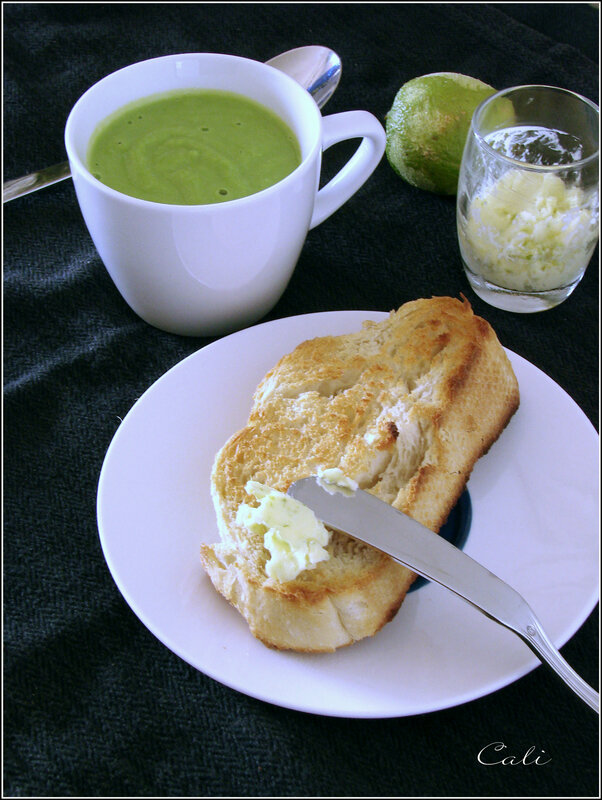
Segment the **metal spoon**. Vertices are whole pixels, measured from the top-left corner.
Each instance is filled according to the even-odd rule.
[[[334,51],[322,46],[304,46],[285,52],[265,62],[289,75],[311,94],[319,108],[323,107],[337,88],[341,75],[342,68],[340,58]],[[3,203],[71,177],[69,162],[63,162],[19,178],[3,182]]]

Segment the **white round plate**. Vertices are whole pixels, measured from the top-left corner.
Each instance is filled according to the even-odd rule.
[[[300,654],[270,650],[253,637],[242,617],[214,590],[198,559],[199,543],[219,540],[210,493],[210,472],[214,456],[232,433],[246,424],[254,387],[279,358],[307,337],[356,331],[364,320],[385,318],[381,312],[350,311],[311,314],[268,322],[219,339],[175,365],[143,394],[122,422],[108,450],[100,476],[97,503],[98,524],[103,551],[114,580],[134,612],[161,642],[192,666],[230,688],[280,706],[322,715],[359,718],[381,718],[420,714],[464,703],[504,687],[540,664],[521,640],[440,586],[430,583],[409,594],[395,618],[374,637],[330,654]],[[472,505],[472,524],[463,550],[522,593],[557,646],[562,646],[588,617],[598,600],[598,433],[566,392],[521,356],[508,352],[520,384],[521,406],[500,438],[474,468],[468,487]]]

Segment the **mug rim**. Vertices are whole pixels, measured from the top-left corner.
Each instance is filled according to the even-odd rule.
[[[480,130],[479,122],[483,112],[488,105],[499,98],[518,91],[533,89],[546,89],[572,96],[587,106],[599,115],[599,109],[598,105],[584,96],[574,91],[551,85],[543,84],[524,84],[507,88],[498,91],[483,100],[476,108],[472,116],[471,127],[474,132],[476,140],[481,148],[490,155],[526,170],[538,171],[552,173],[583,168],[599,158],[599,142],[596,150],[588,156],[568,164],[540,165],[533,164],[505,155],[485,141],[484,137]]]
[[[252,202],[255,197],[279,190],[283,185],[296,179],[296,175],[307,166],[314,157],[316,150],[321,150],[321,113],[311,95],[290,76],[267,63],[237,55],[213,52],[198,52],[197,51],[159,56],[134,62],[105,75],[93,84],[76,100],[69,113],[65,127],[64,139],[69,161],[76,165],[81,176],[96,188],[114,199],[119,199],[145,208],[159,211],[167,209],[185,213],[202,209],[209,209],[213,212]],[[163,61],[167,62],[187,58],[199,58],[217,58],[249,63],[257,67],[273,71],[279,75],[277,79],[289,84],[289,89],[300,97],[315,118],[318,134],[305,155],[295,169],[275,183],[254,193],[238,198],[212,203],[188,204],[165,203],[140,198],[112,188],[95,177],[80,157],[72,141],[74,120],[81,104],[105,82],[115,78],[118,74],[144,65]],[[129,102],[136,102],[158,95],[180,90],[176,88],[142,95]],[[238,93],[245,98],[249,95],[235,89],[229,89],[234,94]],[[211,90],[211,86],[197,88]],[[115,110],[128,105],[127,102]],[[85,145],[89,145],[90,137]]]

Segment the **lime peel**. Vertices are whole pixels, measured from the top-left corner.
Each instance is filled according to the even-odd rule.
[[[412,185],[435,193],[451,195],[456,193],[461,160],[473,113],[477,106],[497,90],[473,77],[451,72],[435,72],[412,79],[400,88],[386,117],[386,156],[393,170],[403,179]]]

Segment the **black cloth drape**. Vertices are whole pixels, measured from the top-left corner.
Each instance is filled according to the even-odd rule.
[[[290,711],[239,694],[192,668],[159,642],[134,615],[113,582],[99,546],[95,510],[97,483],[105,452],[122,418],[145,389],[174,364],[212,341],[172,336],[145,325],[126,305],[109,278],[86,231],[70,181],[10,202],[4,206],[4,794],[19,796],[598,796],[598,718],[543,666],[494,694],[464,705],[424,715],[380,720],[346,720]],[[324,114],[357,108],[371,110],[382,122],[400,85],[414,76],[442,70],[470,74],[498,88],[525,83],[549,83],[577,91],[598,103],[598,4],[212,3],[8,3],[3,5],[4,109],[4,181],[65,159],[63,129],[70,108],[87,87],[108,73],[144,58],[185,51],[227,52],[262,60],[301,44],[326,44],[341,54],[344,75]],[[454,199],[418,191],[399,180],[384,158],[371,179],[339,212],[310,233],[287,292],[265,319],[338,309],[388,310],[409,300],[434,294],[466,295],[476,311],[492,323],[502,343],[540,368],[570,395],[598,428],[598,250],[580,286],[563,305],[538,315],[511,314],[487,306],[472,293],[462,273],[456,237]],[[563,648],[563,655],[586,680],[598,686],[598,618],[596,610]],[[482,766],[476,759],[480,748],[497,740],[521,756],[530,746],[552,758],[546,765]],[[325,158],[326,175],[349,155],[342,145]]]

